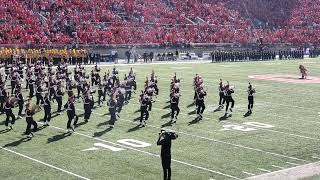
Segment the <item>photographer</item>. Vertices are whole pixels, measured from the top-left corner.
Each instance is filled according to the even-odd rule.
[[[179,136],[174,132],[169,132],[164,130],[161,130],[160,134],[159,132],[159,138],[157,142],[157,145],[161,145],[161,157],[163,170],[163,174],[164,180],[170,180],[171,178],[171,141],[177,138]]]

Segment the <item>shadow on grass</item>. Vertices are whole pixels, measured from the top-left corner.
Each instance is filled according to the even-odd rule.
[[[5,121],[1,121],[0,123],[1,127],[3,125],[5,125]]]
[[[170,117],[171,113],[170,112],[161,116],[161,119],[165,119]]]
[[[172,123],[174,122],[170,121],[160,126],[163,128],[166,127],[171,126],[174,124]]]
[[[198,117],[196,117],[196,118],[188,123],[189,126],[192,125],[196,124],[200,122],[202,118]]]
[[[140,116],[138,118],[137,116],[134,120],[133,118],[133,121],[139,121],[140,120]]]
[[[195,102],[193,102],[186,107],[189,108],[195,105]]]
[[[54,136],[47,139],[47,143],[51,143],[56,142],[65,138],[69,137],[72,133],[68,132],[65,132],[65,133],[57,135]]]
[[[251,116],[252,112],[251,114],[249,111],[247,112],[242,116],[245,118]]]
[[[163,109],[167,109],[171,107],[171,104],[168,105],[164,107],[163,108]]]
[[[89,122],[86,121],[82,121],[84,122],[77,123],[75,127],[76,127],[76,128],[86,124]]]
[[[140,124],[139,124],[134,127],[129,129],[127,132],[133,132],[138,130],[141,129],[140,126]]]
[[[31,138],[25,137],[23,138],[21,138],[21,139],[7,144],[2,147],[14,147],[18,146],[22,143],[27,142],[31,140]]]
[[[106,133],[112,130],[114,128],[109,127],[108,128],[104,130],[99,132],[95,132],[93,136],[96,137],[100,137]]]
[[[220,120],[218,121],[224,121],[230,118],[231,116],[232,118],[232,114],[226,114],[218,119]]]
[[[102,122],[97,125],[97,127],[106,126],[109,124],[109,121],[104,121],[106,122]]]
[[[196,114],[196,110],[194,110],[190,112],[189,111],[188,115],[192,115]]]
[[[1,130],[0,133],[1,134],[7,133],[8,132],[12,130],[10,129],[3,129],[5,130]]]
[[[213,112],[217,112],[222,111],[222,108],[221,107],[217,107]]]

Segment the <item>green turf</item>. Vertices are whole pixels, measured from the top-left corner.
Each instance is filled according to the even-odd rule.
[[[286,163],[304,164],[319,161],[320,153],[318,146],[320,139],[318,131],[320,124],[317,106],[320,93],[317,84],[291,84],[268,81],[249,80],[247,75],[262,74],[294,74],[298,76],[298,65],[304,62],[313,76],[320,76],[320,65],[318,58],[313,60],[260,62],[252,62],[209,64],[150,65],[134,66],[134,70],[137,74],[138,90],[129,104],[124,107],[121,117],[116,123],[113,130],[107,130],[108,115],[104,115],[108,110],[106,106],[96,108],[89,123],[83,124],[83,117],[79,119],[80,126],[76,129],[77,133],[67,136],[65,132],[67,117],[66,113],[53,118],[50,126],[35,133],[35,137],[29,141],[24,141],[22,134],[26,127],[25,119],[18,120],[13,130],[9,132],[0,134],[0,145],[14,151],[90,179],[114,179],[118,180],[137,179],[162,179],[162,171],[160,158],[156,156],[160,154],[160,147],[156,143],[160,128],[170,120],[168,116],[170,110],[167,103],[169,92],[169,83],[175,71],[182,78],[181,89],[182,95],[180,102],[181,112],[177,124],[165,127],[177,131],[180,136],[172,145],[172,158],[180,162],[172,162],[172,179],[190,180],[229,179],[251,177],[243,171],[258,175],[267,173],[261,170],[278,171],[277,165],[287,169],[296,165]],[[1,163],[0,168],[1,179],[79,179],[74,176],[27,159],[6,151],[0,150]],[[138,129],[136,119],[139,115],[138,95],[143,86],[144,78],[150,74],[153,68],[159,77],[160,96],[158,96],[151,112],[147,127]],[[220,123],[219,119],[225,112],[213,112],[218,102],[218,94],[217,90],[219,78],[229,80],[231,84],[236,86],[234,98],[236,102],[233,116]],[[206,108],[203,121],[194,122],[195,116],[192,112],[195,106],[188,107],[192,102],[193,95],[192,80],[197,72],[204,78],[208,95],[205,100]],[[119,147],[119,139],[133,139],[153,144],[149,147],[132,149],[124,147],[125,151],[113,152],[107,149],[94,151],[80,151],[92,147],[96,142]],[[252,82],[257,92],[255,101],[254,112],[250,117],[244,118],[242,114],[246,113],[247,97],[246,91],[248,80]],[[242,125],[247,122],[258,122],[275,126],[269,129],[257,128],[253,131],[245,132],[237,130],[221,131],[224,125],[237,125],[246,128],[252,128],[252,126]],[[121,77],[129,71],[130,66],[119,66]],[[37,120],[43,119],[43,112],[39,112],[33,117]],[[5,115],[1,115],[1,131],[4,127]],[[83,110],[83,103],[77,103],[77,108]],[[110,67],[102,67],[102,71],[106,71]],[[83,111],[77,110],[77,114],[82,115]],[[53,110],[57,108],[55,103]]]

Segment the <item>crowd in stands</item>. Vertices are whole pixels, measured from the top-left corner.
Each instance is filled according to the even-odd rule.
[[[144,0],[36,0],[29,1],[21,0],[0,0],[0,44],[38,44],[42,45],[61,44],[162,44],[205,43],[237,43],[242,44],[253,43],[262,37],[265,43],[285,43],[304,44],[309,43],[316,44],[320,42],[320,2],[313,0],[270,0],[266,1],[258,0]]]

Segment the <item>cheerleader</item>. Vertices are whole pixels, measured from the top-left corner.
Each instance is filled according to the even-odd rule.
[[[303,65],[299,65],[299,69],[301,74],[301,79],[307,79],[307,70]]]
[[[248,88],[248,89],[247,93],[248,91],[248,110],[247,114],[252,114],[252,112],[254,101],[254,95],[252,95],[256,92],[255,90],[252,86],[250,82]]]

